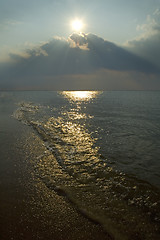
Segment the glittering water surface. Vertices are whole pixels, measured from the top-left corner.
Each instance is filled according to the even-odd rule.
[[[160,114],[159,110],[160,98],[160,92],[103,92],[76,91],[72,92],[55,92],[25,93],[21,95],[17,93],[16,99],[18,104],[17,109],[13,114],[15,118],[31,127],[42,141],[45,150],[43,154],[37,155],[33,162],[35,176],[39,178],[46,186],[59,194],[67,196],[71,203],[75,205],[83,214],[102,225],[107,232],[116,239],[158,239],[160,236],[159,226],[160,222],[160,200],[159,185],[160,181],[159,166]]]

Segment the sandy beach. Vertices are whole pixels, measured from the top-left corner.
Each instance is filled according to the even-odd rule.
[[[100,239],[104,239],[108,240],[111,239],[104,231],[101,226],[92,222],[80,214],[70,203],[65,196],[60,196],[54,191],[49,189],[33,174],[30,162],[34,156],[30,155],[29,151],[24,152],[24,138],[17,146],[17,139],[27,136],[29,130],[27,126],[25,126],[9,116],[9,111],[4,113],[3,117],[1,117],[1,138],[0,153],[1,151],[0,160],[0,190],[1,194],[0,201],[0,238],[4,240],[40,240],[48,240],[77,239],[81,240],[94,239],[92,240]],[[36,145],[35,153],[40,150]]]
[[[0,123],[0,239],[5,240],[75,240],[101,239],[108,240],[114,239],[119,240],[154,240],[159,239],[159,189],[157,188],[159,180],[158,170],[159,164],[158,143],[157,135],[159,120],[153,109],[148,120],[148,101],[146,101],[144,112],[140,118],[133,118],[141,108],[135,108],[139,102],[133,101],[131,111],[125,98],[130,100],[131,93],[104,93],[91,102],[81,102],[81,97],[94,96],[92,92],[81,95],[79,102],[75,99],[70,102],[65,97],[64,93],[40,92],[18,92],[16,93],[8,93],[1,95],[0,110],[1,114]],[[133,100],[137,96],[146,98],[148,95],[155,100],[154,107],[159,107],[156,101],[160,96],[151,93],[132,93]],[[121,101],[124,107],[112,103],[112,97]],[[136,134],[139,127],[141,131],[139,135]],[[135,175],[131,174],[130,169]]]

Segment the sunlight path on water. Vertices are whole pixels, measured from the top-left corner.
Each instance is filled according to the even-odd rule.
[[[50,109],[43,106],[39,106],[31,103],[21,103],[14,116],[19,120],[32,127],[43,142],[45,149],[44,154],[37,156],[37,161],[35,161],[35,173],[47,187],[55,191],[60,194],[67,196],[70,201],[84,214],[93,220],[101,224],[107,232],[117,240],[137,239],[142,240],[156,240],[159,236],[160,211],[159,192],[147,183],[139,180],[133,177],[111,168],[101,157],[99,153],[99,148],[96,144],[96,138],[93,137],[84,122],[95,116],[82,112],[81,104],[86,104],[98,97],[100,92],[79,92],[61,92],[60,94],[68,100],[69,107],[62,107],[57,117],[51,109],[50,116],[44,118],[42,113]]]

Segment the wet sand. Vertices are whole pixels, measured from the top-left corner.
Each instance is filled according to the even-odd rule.
[[[100,226],[91,222],[79,214],[70,204],[65,201],[63,196],[59,196],[54,192],[49,191],[44,185],[37,181],[36,188],[35,187],[28,197],[24,191],[23,186],[16,186],[16,190],[12,185],[6,189],[1,189],[1,193],[3,193],[1,200],[1,229],[1,239],[5,240],[16,239],[16,240],[23,239],[35,239],[33,240],[40,239],[55,239],[59,240],[64,239],[110,239]]]
[[[63,114],[67,115],[69,110],[61,111],[62,117],[58,121],[59,107],[59,102],[56,113],[51,112],[56,110],[52,108],[52,104],[56,98],[52,100],[48,100],[50,108],[42,108],[37,112],[39,105],[30,103],[21,102],[21,99],[12,99],[12,95],[8,99],[3,94],[0,98],[0,207],[0,240],[19,240],[24,239],[28,240],[79,239],[91,239],[95,240],[102,239],[107,240],[111,239],[101,226],[87,218],[94,219],[102,225],[116,239],[148,240],[159,239],[159,224],[160,220],[159,213],[159,191],[148,183],[132,176],[117,172],[106,166],[101,158],[96,158],[96,151],[93,151],[92,144],[93,143],[86,131],[78,131],[78,135],[71,133],[76,133],[79,128],[75,127],[74,123],[65,125],[65,122],[75,119],[63,118]],[[92,143],[88,146],[89,152],[80,141],[79,134],[87,142]],[[80,151],[86,149],[85,154],[86,158],[84,163],[84,151]],[[84,217],[79,211],[83,212],[88,217]],[[68,147],[72,142],[73,139],[73,148]],[[43,99],[39,98],[38,102],[41,103]],[[76,150],[75,155],[70,150]],[[149,173],[151,168],[144,172]],[[63,130],[63,126],[68,127]],[[139,146],[144,146],[140,142]],[[146,155],[142,151],[142,156]],[[89,157],[93,157],[94,161]],[[72,163],[72,156],[74,160]]]
[[[0,164],[0,190],[1,194],[0,199],[0,239],[7,240],[52,240],[72,239],[81,240],[90,239],[96,240],[100,239],[109,240],[111,239],[101,226],[92,222],[80,214],[74,206],[63,196],[58,195],[55,191],[49,189],[35,176],[30,163],[32,158],[34,159],[33,153],[29,152],[29,149],[25,149],[24,143],[24,139],[30,132],[29,128],[11,118],[7,118],[6,114],[3,119],[1,117]],[[35,153],[40,151],[39,146],[36,147]],[[3,129],[7,129],[2,133]]]

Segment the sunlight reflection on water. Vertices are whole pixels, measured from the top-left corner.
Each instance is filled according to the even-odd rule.
[[[97,97],[98,95],[102,93],[103,92],[97,91],[64,91],[60,93],[65,96],[67,98],[72,101],[86,101],[86,102],[92,99]]]
[[[102,92],[90,91],[67,91],[59,92],[60,97],[68,99],[53,112],[53,100],[49,106],[40,105],[30,102],[20,102],[18,108],[13,115],[15,118],[33,128],[38,140],[31,143],[28,140],[32,155],[36,155],[33,162],[33,175],[42,182],[45,188],[65,196],[86,216],[94,221],[99,222],[110,235],[119,240],[124,239],[154,240],[159,239],[160,205],[159,198],[159,191],[151,185],[131,175],[122,172],[109,165],[106,157],[110,146],[115,150],[112,153],[117,162],[122,162],[128,147],[128,155],[136,145],[136,139],[141,147],[146,146],[138,137],[134,129],[139,129],[145,121],[139,121],[135,126],[134,116],[136,112],[128,114],[128,108],[136,105],[127,105],[127,110],[122,100],[123,109],[116,103],[116,107],[111,101],[108,105],[108,97],[104,101],[95,101]],[[107,131],[98,135],[95,134],[103,127]],[[43,147],[43,151],[35,153],[40,145]],[[103,143],[97,140],[99,136],[104,138]],[[105,138],[106,134],[110,131],[110,138]],[[130,134],[130,126],[132,126],[132,131]],[[133,162],[137,158],[133,156]],[[134,121],[130,121],[132,116]],[[104,152],[104,157],[100,154]],[[120,155],[122,150],[123,156]],[[123,151],[123,143],[125,147]]]

